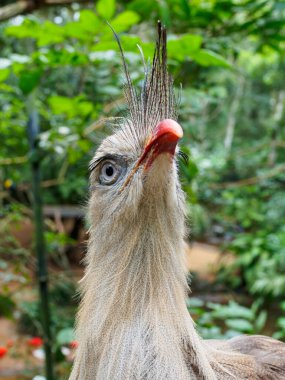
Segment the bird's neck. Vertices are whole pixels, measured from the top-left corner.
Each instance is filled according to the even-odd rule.
[[[90,294],[96,301],[94,307],[99,310],[101,319],[107,318],[115,312],[118,301],[120,304],[120,317],[131,319],[138,315],[146,317],[148,311],[160,313],[161,315],[172,310],[178,315],[178,309],[186,310],[185,299],[187,289],[186,272],[184,256],[184,217],[178,218],[170,214],[166,220],[159,214],[160,208],[154,204],[144,208],[144,214],[140,213],[135,217],[129,219],[108,221],[103,230],[99,229],[91,231],[91,236],[88,253],[88,262],[84,285],[86,293]],[[98,309],[98,303],[103,305]],[[106,315],[102,318],[104,310]]]
[[[183,222],[174,216],[164,221],[157,215],[146,214],[139,218],[127,218],[120,223],[114,220],[104,225],[104,233],[99,229],[91,231],[91,235],[87,258],[88,263],[86,273],[82,283],[84,293],[78,324],[79,341],[83,342],[81,357],[90,357],[90,346],[92,348],[97,367],[91,371],[101,374],[98,378],[114,378],[113,370],[116,374],[116,379],[131,378],[132,371],[141,372],[142,376],[145,370],[151,374],[148,378],[157,379],[170,378],[189,379],[189,372],[195,377],[195,371],[201,372],[205,379],[213,379],[209,363],[186,307],[185,298],[187,287],[184,262]],[[156,212],[150,204],[149,213]],[[130,377],[124,377],[127,371]],[[110,352],[116,346],[117,350]],[[85,363],[87,369],[90,363]],[[174,375],[169,377],[170,372]]]

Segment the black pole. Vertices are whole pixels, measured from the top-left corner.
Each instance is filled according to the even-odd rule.
[[[45,247],[44,232],[40,179],[40,167],[41,155],[38,145],[39,123],[38,113],[35,107],[34,100],[34,94],[30,94],[28,101],[28,116],[29,116],[27,128],[30,147],[30,155],[32,180],[33,202],[34,215],[35,235],[35,248],[37,257],[38,271],[39,294],[40,298],[40,310],[43,334],[45,355],[46,376],[47,380],[54,380],[53,360],[52,349],[52,338],[50,324],[50,313],[48,287],[48,273]]]

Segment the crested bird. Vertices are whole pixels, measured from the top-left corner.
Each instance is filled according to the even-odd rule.
[[[81,283],[82,300],[77,319],[77,337],[79,344],[69,380],[136,380],[243,379],[256,380],[285,379],[285,344],[268,337],[260,336],[239,336],[226,341],[200,339],[186,305],[187,286],[184,253],[184,239],[187,233],[185,225],[185,198],[179,182],[177,163],[178,142],[184,133],[177,121],[176,105],[172,80],[167,69],[166,30],[158,21],[158,34],[152,66],[145,70],[144,84],[139,94],[133,86],[119,39],[115,33],[121,52],[126,80],[125,93],[129,114],[110,136],[103,140],[90,164],[90,196],[88,214],[90,229],[85,273]]]

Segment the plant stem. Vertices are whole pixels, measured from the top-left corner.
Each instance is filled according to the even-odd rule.
[[[48,287],[48,275],[44,235],[44,230],[42,206],[40,178],[40,156],[37,141],[38,143],[39,126],[38,113],[34,105],[34,98],[31,93],[28,100],[28,113],[29,117],[27,127],[30,146],[31,169],[32,175],[32,183],[35,230],[35,247],[38,264],[38,279],[39,287],[41,319],[43,332],[45,356],[46,376],[47,380],[54,380],[52,345],[52,339],[50,325],[50,313]]]

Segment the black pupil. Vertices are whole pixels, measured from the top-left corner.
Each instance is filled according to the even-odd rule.
[[[112,177],[114,173],[114,171],[113,167],[109,165],[110,166],[107,166],[105,171],[107,176]]]

